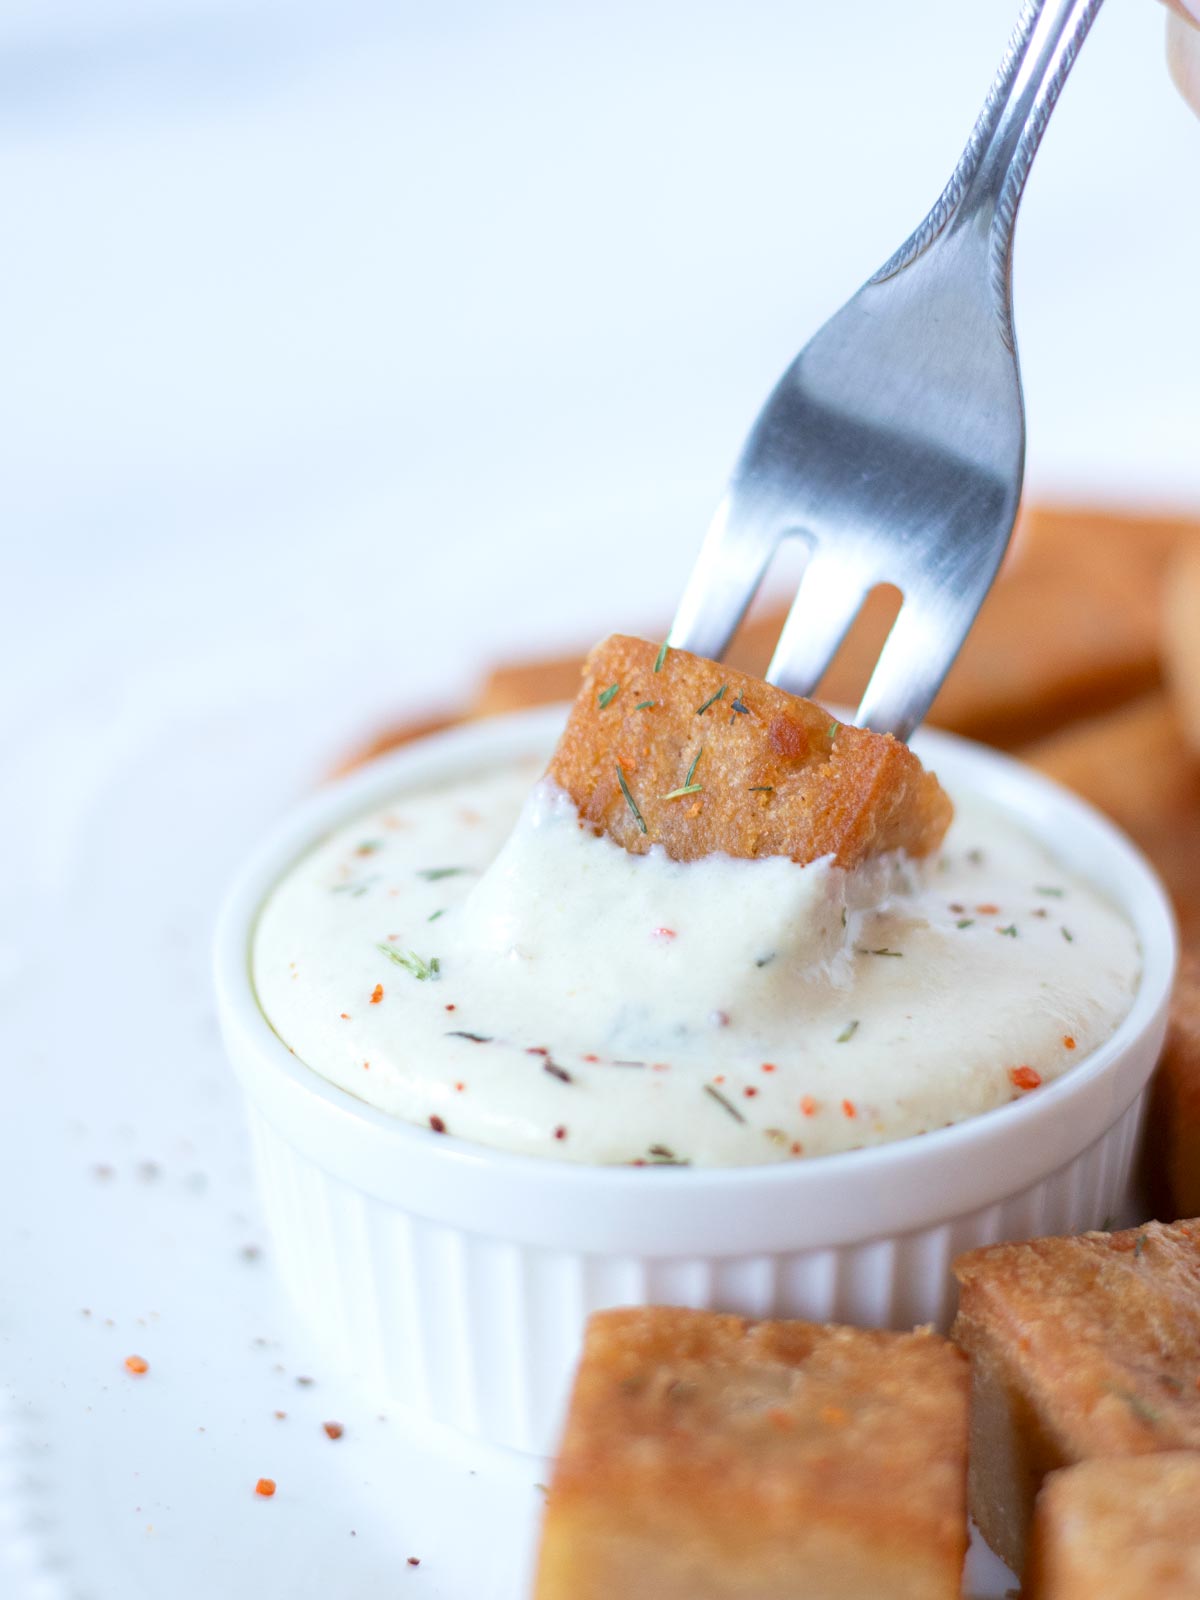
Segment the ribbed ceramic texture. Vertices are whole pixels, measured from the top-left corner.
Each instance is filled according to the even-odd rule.
[[[297,1152],[253,1106],[250,1114],[262,1189],[282,1279],[313,1334],[337,1369],[354,1373],[380,1403],[507,1448],[541,1454],[554,1448],[585,1320],[591,1312],[616,1305],[669,1303],[761,1316],[782,1316],[898,1328],[929,1321],[945,1329],[954,1312],[953,1258],[969,1248],[1001,1240],[1077,1232],[1110,1224],[1125,1198],[1142,1115],[1143,1093],[1104,1135],[1052,1175],[984,1209],[957,1215],[949,1198],[946,1220],[925,1230],[838,1248],[721,1257],[666,1259],[542,1250],[421,1218],[355,1189]]]

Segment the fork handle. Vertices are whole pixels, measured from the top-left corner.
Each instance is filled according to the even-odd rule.
[[[923,254],[936,239],[977,223],[987,228],[993,287],[1005,327],[1011,329],[1011,253],[1016,214],[1032,161],[1063,85],[1103,0],[1026,0],[982,110],[954,174],[926,219],[871,281],[880,282],[897,274]]]

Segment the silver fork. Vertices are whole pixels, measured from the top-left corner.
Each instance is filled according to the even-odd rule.
[[[669,635],[669,644],[714,658],[723,654],[781,539],[801,537],[811,551],[766,677],[799,695],[813,693],[870,589],[887,582],[901,589],[904,601],[857,710],[858,723],[906,739],[921,720],[956,656],[998,569],[1015,521],[1024,470],[1025,418],[1012,315],[1011,254],[1014,223],[1027,176],[1050,113],[1102,0],[1027,0],[972,136],[944,192],[917,231],[799,353],[758,416],[700,552]]]

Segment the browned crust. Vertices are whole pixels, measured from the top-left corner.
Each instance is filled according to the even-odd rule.
[[[967,1254],[956,1262],[961,1302],[952,1335],[972,1359],[973,1455],[971,1465],[971,1509],[987,1539],[1010,1564],[1020,1571],[1035,1494],[1046,1471],[1096,1456],[1141,1454],[1200,1445],[1200,1221],[1165,1225],[1151,1222],[1138,1229],[993,1246]]]
[[[1090,1460],[1051,1475],[1040,1494],[1034,1520],[1027,1589],[1028,1600],[1193,1600],[1200,1591],[1200,1453],[1174,1452],[1145,1457]]]
[[[584,681],[547,774],[572,797],[583,819],[634,854],[660,844],[674,860],[690,860],[720,851],[736,857],[787,856],[802,863],[832,854],[840,866],[852,867],[868,856],[899,848],[923,857],[939,845],[953,813],[948,797],[907,748],[893,738],[837,723],[822,708],[716,662],[642,641],[616,634],[595,647],[585,666]],[[687,786],[688,771],[703,789],[671,799],[666,797]]]
[[[1173,994],[1166,1044],[1153,1086],[1147,1128],[1147,1175],[1161,1214],[1176,1217],[1200,1216],[1200,948],[1185,949]]]
[[[952,1345],[927,1330],[903,1335],[791,1322],[751,1322],[738,1317],[661,1307],[602,1312],[589,1325],[561,1451],[550,1489],[537,1600],[630,1592],[612,1585],[630,1549],[651,1566],[637,1592],[662,1596],[688,1592],[667,1575],[708,1573],[691,1594],[792,1594],[793,1561],[822,1558],[868,1574],[890,1567],[923,1575],[919,1583],[860,1592],[956,1597],[965,1544],[966,1366]]]

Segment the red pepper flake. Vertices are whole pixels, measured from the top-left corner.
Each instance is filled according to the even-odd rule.
[[[598,1062],[600,1058],[595,1054],[589,1053],[583,1055],[582,1058],[585,1062],[594,1063]]]
[[[456,1010],[455,1004],[451,1003],[447,1003],[444,1007],[445,1011],[452,1012]]]
[[[416,1567],[420,1565],[420,1558],[412,1557],[411,1556],[407,1558],[407,1563],[409,1566]]]
[[[454,1087],[457,1092],[465,1092],[466,1086],[464,1082],[456,1082]]]
[[[134,1375],[143,1376],[148,1370],[149,1364],[141,1355],[130,1355],[125,1358],[124,1364],[127,1371]]]
[[[803,1153],[803,1145],[799,1142],[793,1142],[791,1145],[791,1155],[798,1156]]]
[[[276,1489],[276,1485],[275,1480],[265,1477],[258,1479],[255,1488],[256,1495],[266,1498],[274,1496]]]
[[[384,990],[381,983],[377,983],[373,991],[369,1002],[373,1005],[380,1004],[384,996]]]
[[[758,1089],[754,1086],[746,1086],[743,1091],[744,1096],[748,1098],[753,1098],[759,1093]]]
[[[807,1117],[814,1116],[818,1108],[816,1100],[809,1095],[805,1095],[801,1099],[799,1103],[802,1113]]]
[[[559,1125],[554,1130],[554,1139],[561,1141],[566,1139],[568,1130],[565,1126]]]
[[[672,940],[677,936],[675,930],[667,927],[657,927],[654,931],[654,937],[659,939]]]
[[[853,1102],[845,1098],[842,1103],[842,1108],[844,1115],[848,1118],[852,1118],[856,1117],[857,1111]]]
[[[777,1069],[775,1063],[762,1063],[761,1070],[765,1073],[774,1073]]]
[[[548,1049],[541,1047],[528,1047],[526,1053],[543,1057],[549,1057],[550,1053]]]
[[[718,1075],[713,1079],[714,1083],[719,1084],[723,1084],[726,1080],[724,1075]]]
[[[328,1421],[322,1424],[323,1430],[329,1439],[334,1440],[338,1440],[343,1436],[344,1430],[343,1425],[335,1421]]]
[[[977,914],[986,916],[997,915],[1000,909],[997,905],[991,904],[982,904],[975,907]]]
[[[1040,1086],[1042,1082],[1041,1074],[1026,1064],[1009,1069],[1009,1078],[1015,1088],[1022,1090],[1033,1090]]]
[[[278,1420],[285,1420],[287,1415],[285,1411],[279,1410],[274,1411],[274,1417]]]
[[[436,1133],[442,1134],[446,1133],[446,1125],[443,1119],[435,1114],[429,1116],[429,1124],[432,1130]]]
[[[670,1071],[670,1063],[658,1062],[652,1064],[652,1070],[661,1072]]]
[[[1076,1047],[1076,1041],[1073,1036],[1065,1035],[1062,1041],[1064,1047],[1068,1050],[1074,1050]]]

